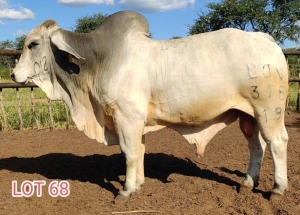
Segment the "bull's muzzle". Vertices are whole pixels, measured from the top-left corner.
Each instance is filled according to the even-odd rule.
[[[11,79],[15,82],[16,82],[15,78],[15,74],[13,72],[11,75]]]

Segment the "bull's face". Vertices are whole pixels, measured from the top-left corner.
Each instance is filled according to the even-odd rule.
[[[55,30],[55,28],[58,28],[54,21],[47,21],[34,29],[28,36],[25,41],[24,47],[22,55],[11,76],[14,81],[20,83],[26,83],[31,81],[36,82],[43,82],[49,79],[50,67],[50,55],[49,51],[50,51],[49,47],[50,41],[49,34]]]
[[[59,50],[69,55],[70,59],[74,58],[84,60],[77,52],[64,41],[65,37],[55,21],[51,20],[47,20],[41,25],[35,28],[26,38],[22,55],[11,76],[12,80],[16,82],[26,84],[24,83],[33,82],[41,88],[47,95],[51,99],[61,99],[62,96],[60,91],[56,88],[59,88],[58,84],[56,80],[55,71],[58,71],[62,69],[55,61],[57,57],[53,51],[53,47],[55,47]]]
[[[56,67],[53,64],[53,55],[52,51],[51,46],[55,46],[60,50],[70,55],[70,58],[75,58],[81,60],[86,60],[77,53],[77,52],[64,41],[64,36],[56,22],[52,20],[47,20],[41,25],[35,28],[26,38],[22,55],[18,63],[11,76],[14,81],[20,83],[24,83],[32,81],[38,85],[38,83],[43,83],[48,80],[49,82],[51,70]]]

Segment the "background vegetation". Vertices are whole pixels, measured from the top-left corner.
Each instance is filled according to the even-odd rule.
[[[247,31],[259,31],[267,33],[272,36],[279,44],[283,44],[285,40],[290,40],[298,43],[300,36],[300,0],[224,0],[219,3],[207,3],[208,11],[205,12],[201,11],[198,18],[193,25],[189,27],[189,34],[194,34],[207,32],[229,27],[236,28]]]

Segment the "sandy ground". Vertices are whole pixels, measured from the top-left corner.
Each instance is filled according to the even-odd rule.
[[[146,182],[141,192],[132,196],[126,204],[114,204],[113,200],[124,181],[125,169],[124,159],[118,146],[107,147],[85,137],[83,133],[75,129],[71,130],[12,131],[0,132],[0,214],[119,214],[115,212],[141,211],[135,214],[293,214],[300,215],[300,167],[299,163],[300,147],[300,112],[286,112],[286,123],[289,135],[288,162],[289,192],[283,197],[270,202],[269,191],[273,185],[273,166],[269,151],[266,154],[261,173],[260,185],[253,192],[243,193],[238,192],[239,184],[242,180],[247,167],[249,152],[245,139],[239,129],[237,122],[221,131],[208,145],[204,158],[197,158],[194,146],[189,144],[177,133],[169,129],[151,133],[146,135],[146,144],[145,167]],[[47,182],[42,188],[42,197],[36,197],[36,191],[32,197],[12,197],[12,191],[20,192],[22,183],[27,180],[32,182],[39,180]],[[51,183],[66,180],[69,184],[70,194],[66,197],[51,197],[48,190]],[[13,179],[17,184],[14,190],[12,184]],[[28,186],[26,191],[30,191]]]

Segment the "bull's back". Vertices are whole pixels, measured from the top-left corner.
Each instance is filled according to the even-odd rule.
[[[278,108],[282,109],[286,98],[288,88],[287,83],[288,73],[284,56],[280,48],[268,38],[257,34],[243,32],[232,29],[205,34],[197,35],[177,40],[156,42],[156,47],[153,53],[154,62],[150,76],[152,87],[151,99],[149,103],[149,118],[156,118],[162,121],[173,123],[200,124],[210,120],[222,113],[230,109],[238,109],[254,116],[256,109],[261,109],[261,107],[271,105],[272,101],[276,101]]]

